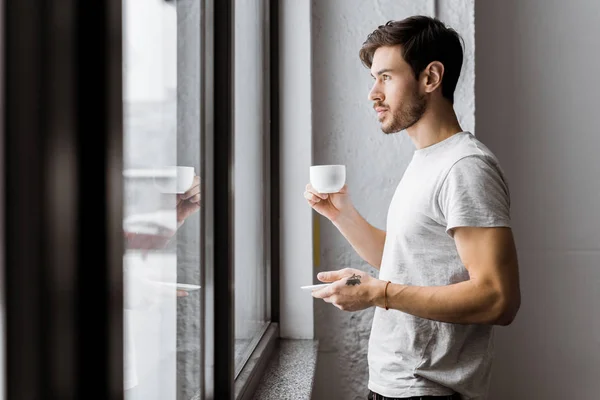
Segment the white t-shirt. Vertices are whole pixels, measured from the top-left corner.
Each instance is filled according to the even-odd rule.
[[[461,226],[492,227],[510,227],[510,198],[507,182],[496,158],[487,147],[468,132],[460,132],[436,144],[416,151],[397,188],[390,205],[387,218],[387,232],[379,278],[394,283],[421,286],[442,286],[469,280],[469,275],[458,254],[450,229]],[[457,391],[465,399],[483,399],[487,397],[493,353],[493,327],[489,325],[465,325],[439,322],[421,318],[396,310],[376,308],[369,343],[369,389],[385,397],[405,397],[423,395],[447,395]]]

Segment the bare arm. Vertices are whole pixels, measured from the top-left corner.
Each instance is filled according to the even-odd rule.
[[[339,217],[332,221],[333,223],[361,257],[369,264],[378,269],[380,268],[385,240],[386,236],[386,232],[375,227],[369,224],[354,208],[346,214],[340,214]]]
[[[443,286],[411,286],[389,283],[387,290],[387,304],[390,309],[394,309],[426,319],[459,324],[482,324],[509,325],[517,314],[521,301],[517,257],[512,232],[509,228],[479,228],[465,227],[455,229],[454,236],[459,254],[470,275],[470,280],[459,283]],[[343,310],[350,311],[362,310],[371,306],[385,307],[384,293],[386,282],[372,277],[359,270],[353,269],[344,269],[339,271],[319,272],[318,279],[324,282],[334,282],[329,287],[313,291],[313,296],[324,300]]]
[[[512,231],[508,228],[455,228],[454,236],[459,254],[470,275],[470,280],[446,286],[430,287],[407,286],[398,284],[389,284],[387,291],[388,307],[420,317],[445,322],[464,324],[488,324],[507,325],[512,322],[520,306],[520,297],[518,265]],[[377,306],[384,307],[383,290],[380,289],[373,303]],[[386,283],[380,281],[379,286],[383,287]]]
[[[386,234],[386,232],[374,227],[365,220],[356,210],[351,202],[347,187],[345,185],[338,193],[326,194],[319,193],[308,183],[304,196],[311,207],[316,211],[330,220],[338,229],[362,258],[371,265],[379,270],[380,267]]]

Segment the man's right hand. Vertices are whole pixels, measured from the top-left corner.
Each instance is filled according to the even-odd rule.
[[[304,195],[308,203],[313,209],[333,222],[342,214],[348,213],[353,207],[346,184],[339,192],[330,194],[322,194],[318,192],[308,183]]]

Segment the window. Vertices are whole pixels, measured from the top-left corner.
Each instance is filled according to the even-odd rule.
[[[212,206],[207,204],[206,235],[214,234],[214,246],[206,251],[214,251],[214,296],[205,302],[214,301],[213,314],[215,338],[206,342],[206,352],[215,349],[214,364],[208,369],[207,382],[218,382],[213,395],[226,397],[248,399],[278,335],[279,283],[279,236],[278,149],[278,129],[277,42],[276,38],[278,9],[276,0],[232,0],[214,2],[214,19],[208,18],[206,35],[214,35],[214,48],[207,46],[206,58],[215,62],[207,65],[207,91],[213,90],[214,124],[206,131],[206,169],[212,169],[205,182],[213,200]],[[233,309],[233,314],[229,320],[222,316]],[[231,337],[233,348],[228,345],[227,337]],[[220,358],[216,353],[232,355]],[[206,393],[213,394],[209,387]]]
[[[270,325],[271,298],[270,173],[269,151],[271,134],[270,119],[269,41],[268,4],[266,0],[235,0],[229,10],[219,8],[209,1],[123,0],[124,168],[124,227],[126,238],[124,260],[124,380],[126,400],[185,399],[200,398],[222,390],[211,383],[220,379],[212,361],[223,346],[232,345],[232,381],[238,377]],[[233,328],[231,344],[226,333],[214,334],[219,331],[216,304],[222,304],[227,291],[219,289],[220,273],[229,269],[223,262],[229,255],[232,268],[226,277],[233,285],[233,314],[229,323]],[[235,50],[234,57],[210,79],[216,68],[210,55],[214,35],[229,37]],[[230,130],[231,163],[227,163],[227,152],[214,151],[223,133],[218,124],[211,126],[212,114]],[[212,258],[218,234],[215,229],[229,224],[223,218],[230,220],[225,258]],[[222,15],[232,21],[230,29],[222,25],[214,32],[212,19]],[[229,92],[218,84],[220,78],[229,75],[233,83]],[[234,107],[213,98],[214,91],[224,91],[222,99]],[[230,174],[213,175],[215,169],[226,169]],[[233,205],[220,213],[219,207],[229,202]],[[239,394],[247,382],[235,383]],[[227,51],[219,46],[217,53]]]
[[[269,233],[268,140],[269,136],[268,57],[268,30],[265,0],[235,0],[234,11],[234,134],[234,212],[235,346],[235,368],[236,377],[268,325],[268,282],[267,260]]]
[[[41,9],[34,0],[5,3],[5,153],[5,211],[6,391],[8,398],[87,398],[91,393],[100,398],[180,400],[249,398],[278,334],[278,178],[277,35],[277,0],[110,0],[80,4],[47,2]]]

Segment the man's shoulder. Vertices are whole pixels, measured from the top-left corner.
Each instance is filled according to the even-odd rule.
[[[490,150],[488,146],[473,135],[473,134],[463,135],[460,141],[459,139],[452,148],[448,149],[446,156],[446,165],[448,169],[455,168],[456,166],[475,165],[480,165],[485,164],[492,168],[501,170],[500,163],[495,154]]]
[[[479,156],[496,160],[497,159],[495,155],[485,143],[484,143],[473,134],[469,132],[465,132],[467,133],[463,135],[454,143],[454,145],[448,150],[456,156],[460,158],[472,155],[475,156]]]

